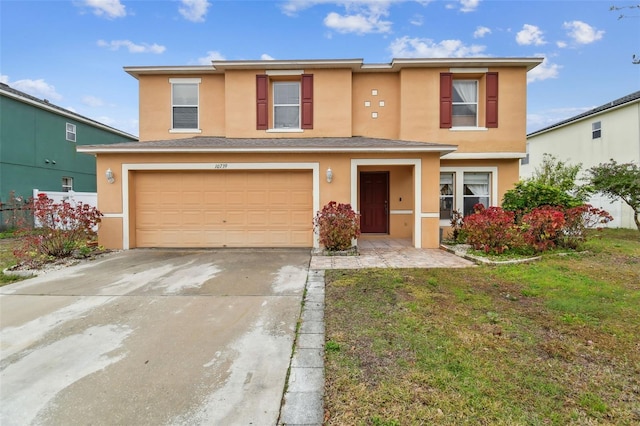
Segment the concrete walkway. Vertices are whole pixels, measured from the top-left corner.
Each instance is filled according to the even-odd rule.
[[[324,423],[324,356],[325,334],[324,318],[325,288],[324,276],[326,269],[397,268],[446,268],[473,267],[474,263],[443,250],[435,249],[418,249],[411,247],[410,241],[404,240],[375,239],[359,241],[359,256],[329,256],[313,255],[310,263],[300,327],[296,338],[287,385],[279,420],[279,425],[294,426],[318,426]]]

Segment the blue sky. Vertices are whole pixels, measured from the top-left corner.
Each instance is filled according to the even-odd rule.
[[[545,62],[529,73],[528,94],[528,132],[533,131],[623,96],[640,89],[640,65],[632,65],[632,54],[640,55],[640,10],[638,1],[612,1],[386,0],[332,1],[328,0],[256,1],[175,0],[171,1],[84,0],[58,1],[0,0],[0,81],[18,89],[132,134],[138,134],[137,81],[122,70],[122,66],[209,64],[210,60],[283,59],[330,59],[361,58],[368,63],[386,63],[397,57],[545,57]]]

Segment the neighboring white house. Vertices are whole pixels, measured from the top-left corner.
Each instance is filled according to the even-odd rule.
[[[545,153],[553,155],[559,160],[574,164],[582,163],[582,171],[613,159],[620,163],[633,162],[640,165],[640,91],[638,91],[583,113],[527,135],[527,156],[521,160],[520,173],[521,180],[530,177],[540,165]],[[588,202],[606,210],[615,218],[609,227],[636,228],[633,218],[633,210],[623,202],[619,200],[612,202],[607,198],[597,195]]]

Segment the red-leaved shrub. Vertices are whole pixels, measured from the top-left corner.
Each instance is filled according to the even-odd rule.
[[[580,206],[564,210],[565,219],[565,223],[559,243],[561,246],[573,249],[578,247],[586,241],[586,230],[592,228],[600,228],[609,222],[614,219],[608,212],[600,208],[597,208],[589,204],[585,204]]]
[[[549,206],[544,206],[533,209],[530,213],[526,214],[522,217],[522,222],[524,229],[523,237],[526,244],[540,252],[550,249],[556,246],[559,238],[562,234],[565,223],[565,217],[563,211],[557,208]]]
[[[320,243],[328,250],[333,251],[347,250],[352,247],[352,240],[356,238],[360,235],[360,218],[353,210],[350,204],[344,204],[331,201],[326,205],[316,215],[313,222],[314,228],[318,231]]]
[[[33,215],[35,227],[26,226],[19,229],[20,242],[14,250],[14,254],[20,263],[35,266],[49,259],[67,257],[88,240],[95,238],[95,230],[103,215],[94,207],[79,202],[75,207],[65,201],[57,204],[45,194],[41,192],[36,199],[32,200],[30,206]]]
[[[474,214],[469,215],[464,218],[462,229],[466,236],[466,242],[471,245],[477,250],[482,250],[487,253],[495,253],[499,254],[512,247],[516,244],[518,233],[514,223],[514,213],[503,209],[499,207],[490,207],[485,209],[482,204],[477,204],[474,208]]]

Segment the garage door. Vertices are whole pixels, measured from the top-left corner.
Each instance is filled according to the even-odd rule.
[[[135,246],[140,247],[312,247],[312,173],[305,171],[226,171],[151,171],[137,172],[134,179],[134,212]]]

